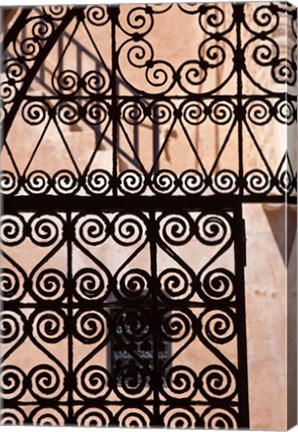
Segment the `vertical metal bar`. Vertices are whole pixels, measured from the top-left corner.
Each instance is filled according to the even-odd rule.
[[[160,418],[159,386],[160,375],[159,368],[159,340],[158,336],[160,331],[159,324],[158,302],[157,293],[157,244],[157,228],[155,220],[155,213],[153,210],[150,215],[149,225],[150,224],[149,236],[150,248],[151,279],[151,284],[152,314],[151,318],[152,328],[153,350],[153,364],[152,377],[153,399],[153,424],[150,426],[161,426],[163,423]]]
[[[236,37],[237,39],[236,46],[235,65],[237,73],[237,115],[236,113],[238,124],[238,150],[239,172],[238,170],[239,178],[239,192],[240,196],[243,196],[243,187],[244,189],[243,178],[244,175],[243,170],[243,113],[242,100],[243,90],[242,75],[242,71],[244,64],[244,57],[242,48],[241,33],[241,26],[244,19],[244,4],[233,4],[234,14],[234,18],[236,22]]]
[[[249,427],[249,411],[248,388],[247,348],[246,321],[245,294],[245,283],[244,268],[246,264],[246,249],[245,226],[243,217],[242,204],[240,203],[234,206],[234,250],[236,285],[237,289],[236,294],[236,309],[238,329],[237,349],[238,351],[238,373],[239,409],[239,422],[238,427],[248,429]]]
[[[117,178],[118,172],[117,159],[118,150],[117,152],[118,144],[118,118],[117,95],[118,91],[117,80],[117,68],[116,35],[116,27],[118,20],[118,16],[120,12],[119,7],[109,7],[109,13],[111,17],[111,52],[112,64],[111,77],[112,99],[111,112],[112,120],[113,160],[113,189],[113,195],[117,195]]]
[[[135,123],[133,127],[133,139],[134,149],[138,157],[139,155],[139,125]],[[137,114],[137,110],[135,106],[134,111],[135,116]]]
[[[68,424],[72,425],[74,424],[73,401],[73,383],[75,382],[75,378],[73,376],[73,338],[72,334],[73,322],[73,311],[72,280],[72,264],[73,260],[72,253],[72,237],[71,216],[71,212],[67,212],[66,217],[67,248],[67,309],[68,313],[67,316],[68,328],[67,330],[68,338],[68,397],[67,401],[68,405]]]
[[[159,152],[159,128],[157,123],[155,121],[153,124],[153,164],[154,164],[158,156]],[[154,173],[159,171],[159,162],[158,160],[154,168]],[[154,116],[154,120],[156,120],[155,114]]]
[[[101,132],[101,128],[100,123],[99,123],[97,128],[95,128],[96,138],[96,145],[97,143],[100,138]],[[100,75],[100,65],[99,61],[96,61],[95,63],[95,67],[96,73],[97,71]]]
[[[76,66],[78,75],[81,79],[82,71],[82,57],[81,48],[79,44],[77,44],[76,47]],[[81,88],[78,93],[79,96],[81,93]]]
[[[242,99],[243,93],[242,72],[244,64],[244,56],[242,48],[241,33],[241,28],[244,17],[244,4],[233,4],[234,14],[234,18],[236,22],[236,48],[235,65],[237,73],[237,112],[238,132],[239,188],[240,202],[235,208],[234,216],[235,218],[235,266],[237,293],[237,311],[238,333],[238,365],[239,375],[238,379],[239,393],[239,422],[238,427],[249,428],[249,412],[248,389],[247,352],[246,320],[245,299],[245,282],[244,275],[246,244],[244,223],[242,211],[242,205],[244,186],[243,157],[243,112]]]
[[[220,127],[216,122],[215,125],[215,161],[220,151]],[[215,69],[216,77],[216,88],[219,86],[220,82],[220,71],[218,67]],[[214,169],[214,174],[217,174],[220,170],[220,157]]]

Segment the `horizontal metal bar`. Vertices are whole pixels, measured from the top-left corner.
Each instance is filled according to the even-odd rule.
[[[30,401],[17,401],[17,403],[14,401],[5,401],[5,408],[11,407],[26,406],[38,406],[53,407],[66,406],[68,405],[67,401],[60,401],[41,400],[37,402],[34,400]],[[86,407],[94,407],[96,404],[96,400],[92,400],[73,400],[73,406]],[[239,403],[236,401],[222,402],[219,400],[216,404],[212,403],[212,407],[216,408],[233,407],[238,407]],[[168,407],[181,407],[181,399],[176,400],[170,399],[172,400],[164,400],[159,401],[160,405]],[[123,406],[124,404],[123,400],[104,400],[104,406]],[[187,406],[210,406],[210,402],[204,401],[192,400],[191,402],[187,402]],[[138,407],[140,403],[132,399],[131,402],[125,400],[125,407]],[[147,398],[146,400],[142,401],[142,406],[152,406],[155,402]]]
[[[228,99],[238,99],[236,94],[210,94],[172,95],[163,95],[159,96],[148,94],[133,94],[129,95],[118,93],[117,95],[117,99],[122,100],[139,101],[178,100],[192,100],[190,101],[197,100],[221,100],[225,101]],[[113,97],[108,93],[106,94],[78,95],[79,94],[65,96],[57,95],[40,96],[36,95],[26,95],[25,99],[32,100],[38,100],[55,99],[63,101],[92,100],[101,100],[99,101],[109,100]],[[281,100],[290,100],[296,103],[296,96],[288,93],[279,93],[275,92],[268,95],[241,95],[242,100],[257,100],[255,101],[276,99]],[[122,84],[121,80],[118,82]]]
[[[147,211],[152,210],[169,211],[209,209],[220,209],[224,211],[233,209],[235,206],[247,203],[286,203],[286,196],[275,196],[257,195],[249,196],[226,195],[198,196],[200,195],[185,196],[87,196],[89,197],[68,195],[62,196],[12,196],[3,198],[3,203],[4,213],[25,211],[24,212],[38,211],[43,213],[62,212],[75,212],[80,211],[87,212],[104,210],[105,211],[130,211],[135,212],[139,210]],[[287,197],[287,203],[293,205],[297,204],[297,197]]]

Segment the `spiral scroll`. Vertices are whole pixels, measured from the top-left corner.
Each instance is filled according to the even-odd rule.
[[[297,80],[297,12],[290,5],[269,2],[250,4],[149,4],[118,6],[92,5],[81,7],[47,6],[21,11],[4,42],[0,118],[4,121],[3,146],[3,168],[0,175],[0,188],[5,201],[0,230],[4,259],[1,271],[0,298],[3,304],[0,324],[3,366],[1,370],[1,425],[58,425],[144,427],[161,426],[179,428],[236,428],[248,426],[248,393],[244,303],[245,235],[242,204],[252,202],[294,202],[297,186],[297,175],[287,151],[280,160],[272,161],[261,131],[295,126],[297,111],[295,84]],[[14,138],[16,122],[24,125],[24,162],[20,162],[20,144]],[[46,136],[55,129],[67,160],[54,154],[54,144]],[[179,50],[182,27],[184,37],[194,34],[187,51]],[[41,151],[48,150],[49,160],[38,166]],[[280,37],[287,29],[289,38],[285,47]],[[18,365],[22,355],[28,356],[23,369]],[[164,29],[174,35],[164,43]],[[46,87],[39,95],[36,85]],[[264,79],[256,79],[256,69]]]

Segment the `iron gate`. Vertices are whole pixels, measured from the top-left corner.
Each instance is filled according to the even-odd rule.
[[[254,127],[279,122],[294,124],[296,116],[295,94],[290,91],[296,80],[295,58],[284,59],[272,37],[285,17],[290,22],[295,20],[295,10],[290,5],[256,4],[252,19],[245,14],[246,4],[183,4],[72,8],[61,6],[22,10],[5,37],[3,67],[7,76],[2,85],[3,112],[5,129],[3,147],[5,162],[1,183],[5,212],[2,218],[2,301],[3,356],[2,379],[3,420],[11,423],[189,427],[249,427],[244,288],[245,234],[242,207],[243,203],[295,201],[296,179],[287,150],[274,170],[258,141]],[[159,57],[150,37],[174,8],[184,17],[197,17],[200,38],[197,55],[177,66]],[[195,127],[214,124],[221,129],[214,138],[218,146],[213,163],[208,168],[194,139]],[[192,166],[173,169],[163,168],[169,160],[168,146],[178,126],[192,159]],[[26,159],[25,143],[21,161],[12,139],[14,124],[23,121],[24,131],[37,127],[40,132]],[[55,168],[38,158],[49,129],[53,127],[66,157],[57,157]],[[247,62],[248,58],[267,71],[277,86],[288,82],[288,94],[279,89],[272,91],[254,80]],[[94,138],[94,145],[82,140],[88,158],[82,162],[82,149],[76,151],[70,137],[79,130]],[[263,166],[247,169],[244,158],[247,135]],[[232,137],[238,142],[232,167],[224,158]],[[78,40],[79,29],[86,33],[94,50],[93,55]],[[106,58],[99,52],[102,35],[109,39],[110,49]],[[32,353],[32,363],[19,367],[20,357],[29,349]],[[107,167],[96,167],[104,157],[102,148],[110,158]],[[149,130],[148,155],[144,155],[145,129]],[[242,89],[248,80],[256,93],[246,94]],[[55,49],[58,54],[56,65],[50,66]],[[89,70],[84,70],[83,56],[87,56]],[[285,79],[285,62],[289,72]]]

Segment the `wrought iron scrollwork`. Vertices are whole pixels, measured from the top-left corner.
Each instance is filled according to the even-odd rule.
[[[52,6],[35,8],[19,16],[5,38],[2,63],[1,118],[4,127],[2,153],[5,162],[1,171],[0,190],[4,197],[5,209],[1,222],[2,263],[0,297],[4,307],[1,313],[2,368],[1,373],[1,424],[11,424],[146,427],[236,428],[249,426],[244,296],[245,237],[241,205],[246,202],[295,202],[297,177],[292,157],[286,148],[273,164],[260,137],[261,128],[270,128],[272,124],[295,125],[297,114],[295,83],[297,78],[296,11],[291,5],[274,3],[164,4],[120,6],[93,5],[84,7]],[[193,51],[186,59],[172,56],[158,47],[156,33],[164,25],[170,26],[173,13],[195,26],[197,35]],[[55,133],[64,157],[54,150],[50,156],[56,164],[38,163],[38,154],[45,144],[47,133]],[[209,136],[210,127],[217,131],[217,147],[212,160],[207,159],[194,134]],[[21,158],[13,138],[14,128],[19,122],[28,133],[29,150],[24,144]],[[180,163],[172,163],[169,148],[178,135]],[[32,360],[23,368],[15,360],[23,349],[32,353]],[[71,134],[83,130],[82,149],[76,151],[71,141]],[[103,34],[111,49],[103,55],[100,43]],[[245,159],[253,151],[258,162],[252,166]],[[287,48],[276,41],[288,31]],[[78,39],[83,31],[90,46],[90,51]],[[264,73],[264,83],[254,78],[256,68]],[[176,40],[169,40],[169,51],[175,49]],[[234,158],[224,156],[232,148]],[[58,60],[53,61],[53,52],[58,52]],[[201,355],[193,361],[194,352]]]
[[[29,215],[25,213],[4,215],[2,225],[2,240],[5,246],[4,257],[6,264],[2,271],[2,294],[5,307],[1,319],[2,341],[4,348],[4,365],[2,373],[3,422],[43,424],[41,418],[52,424],[72,423],[88,425],[90,421],[105,425],[114,424],[184,426],[205,426],[205,416],[236,425],[243,414],[239,389],[237,385],[242,364],[236,364],[226,355],[218,354],[221,346],[226,345],[235,350],[235,340],[239,343],[237,303],[241,301],[239,280],[233,269],[218,267],[217,262],[223,254],[235,247],[234,231],[235,217],[232,212],[214,211],[196,211],[173,214],[102,212],[73,214]],[[46,256],[28,273],[11,256],[16,243],[20,245],[31,241]],[[41,364],[32,364],[26,372],[8,361],[21,345],[29,343],[41,352],[46,360]],[[110,241],[115,242],[124,260],[114,275],[96,253],[99,247],[105,248]],[[211,250],[218,251],[197,268],[186,250],[193,241]],[[179,361],[186,351],[198,349],[213,353],[214,361],[191,366],[185,358],[183,367]],[[151,257],[148,269],[131,267],[135,260],[149,248],[157,248],[157,255]],[[69,267],[76,267],[70,275],[66,270],[49,267],[51,260],[64,255]],[[20,410],[25,392],[35,408],[29,416]],[[57,347],[73,345],[72,352],[67,349],[69,366],[56,352]],[[154,262],[163,253],[168,257],[160,260],[156,274]],[[69,410],[78,405],[75,416],[70,419]],[[110,409],[114,403],[124,406],[119,410]],[[79,350],[86,350],[87,356],[80,357]],[[126,404],[133,407],[124,415]],[[106,364],[107,351],[110,357]],[[69,402],[64,404],[65,395]]]
[[[7,135],[20,106],[24,122],[46,130],[50,123],[72,125],[82,122],[90,128],[100,127],[99,141],[84,170],[79,169],[68,143],[64,143],[74,165],[72,170],[66,169],[62,162],[59,170],[51,174],[45,170],[33,171],[29,166],[22,172],[18,167],[7,141],[4,142],[16,171],[4,169],[1,175],[1,190],[4,195],[42,194],[46,193],[102,195],[115,194],[193,194],[202,195],[233,194],[265,200],[273,195],[296,195],[296,176],[291,158],[286,150],[279,165],[273,170],[259,141],[257,127],[268,125],[273,121],[290,125],[295,122],[297,111],[295,96],[296,68],[295,39],[296,11],[289,6],[284,9],[282,5],[197,5],[142,5],[118,9],[95,5],[84,9],[64,7],[58,10],[52,7],[40,9],[23,24],[27,37],[19,33],[5,54],[3,64],[5,75],[1,91]],[[200,167],[196,170],[191,166],[183,172],[165,170],[160,166],[160,159],[167,145],[169,135],[160,143],[151,169],[146,168],[134,141],[129,137],[129,126],[138,131],[145,125],[159,129],[165,124],[171,131],[178,125],[182,128],[194,158]],[[158,28],[160,18],[165,17],[176,7],[182,14],[196,20],[200,36],[195,57],[175,66],[165,58],[157,58],[157,49],[148,36]],[[25,96],[46,51],[63,32],[66,24],[76,19],[76,23],[60,56],[47,89],[54,97],[52,101],[44,97]],[[191,130],[210,121],[219,128],[225,127],[225,139],[210,171],[207,167],[191,136]],[[97,56],[95,68],[82,73],[74,67],[66,67],[68,48],[74,41],[79,27],[88,33]],[[114,127],[116,136],[107,138],[107,131],[112,123],[121,128],[131,148],[131,157],[116,144],[113,173],[91,168],[92,161],[104,140],[119,140],[119,131]],[[108,35],[113,27],[123,34],[122,43],[115,41],[114,59],[105,59],[93,39],[92,28],[104,28]],[[251,138],[250,142],[239,141],[237,170],[222,164],[220,156],[230,144],[233,134],[240,123]],[[247,145],[259,153],[260,167],[242,172],[243,157]],[[240,84],[245,80],[250,83],[253,94],[234,94],[228,89],[236,83]],[[276,41],[288,29],[294,34],[289,36],[291,56]],[[135,168],[130,167],[125,174],[117,168],[116,157],[127,158]],[[257,67],[264,71],[264,83],[256,82],[253,70]],[[215,86],[212,79],[220,69],[219,81]],[[126,88],[123,94],[115,90],[120,84]],[[115,74],[116,82],[112,82],[112,68]],[[289,94],[285,98],[285,85]],[[111,100],[116,100],[117,110]]]

